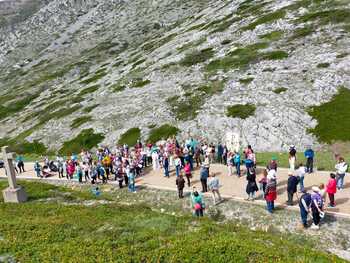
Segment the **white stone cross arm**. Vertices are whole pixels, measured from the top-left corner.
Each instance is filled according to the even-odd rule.
[[[2,158],[4,163],[5,169],[8,179],[9,187],[15,189],[13,188],[17,188],[16,179],[16,175],[15,170],[13,166],[13,161],[12,161],[15,157],[15,153],[10,153],[8,147],[9,146],[4,146],[3,148],[2,146],[2,151],[0,157],[1,158]]]

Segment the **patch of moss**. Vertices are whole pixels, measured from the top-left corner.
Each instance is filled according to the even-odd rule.
[[[180,61],[180,65],[184,66],[189,67],[196,64],[201,63],[202,63],[213,57],[214,53],[213,49],[211,48],[207,48],[199,51],[197,49],[190,53],[187,53],[184,58]]]
[[[80,127],[83,124],[89,122],[93,119],[92,118],[91,116],[81,116],[83,117],[79,117],[75,119],[74,119],[71,125],[71,128],[74,128],[72,129]]]
[[[118,141],[119,146],[120,145],[122,145],[126,144],[130,146],[134,146],[137,142],[137,140],[139,140],[141,136],[141,130],[138,128],[132,128],[126,131],[126,132],[122,134]]]
[[[285,10],[277,10],[277,11],[267,14],[257,19],[253,22],[250,24],[246,26],[241,28],[241,30],[245,31],[246,30],[253,30],[259,25],[273,22],[279,19],[285,18],[286,12]]]
[[[350,141],[350,132],[349,134],[350,126],[350,102],[350,90],[344,87],[340,87],[338,92],[329,102],[316,106],[309,108],[308,112],[310,116],[317,120],[318,123],[314,129],[308,130],[317,137],[321,142],[330,143],[334,141]]]
[[[74,153],[79,153],[82,149],[89,150],[94,147],[96,146],[105,138],[103,134],[99,133],[94,133],[94,129],[85,129],[80,132],[76,137],[68,141],[64,142],[63,146],[62,147],[59,151],[59,153],[65,155],[69,156],[73,154]]]
[[[289,89],[282,87],[278,87],[280,88],[275,88],[273,91],[274,93],[279,94],[287,91]]]
[[[96,105],[89,106],[83,109],[84,114],[85,113],[89,113],[94,109],[100,105],[98,104],[94,104]]]
[[[157,128],[152,129],[148,138],[148,141],[151,143],[155,143],[163,139],[166,139],[172,136],[175,136],[179,131],[180,130],[176,127],[172,126],[169,124],[163,124],[163,125]]]
[[[272,51],[263,53],[262,55],[262,59],[267,60],[280,60],[288,57],[288,53],[284,51],[280,50],[275,50],[277,51]]]
[[[243,79],[239,79],[239,81],[241,84],[245,84],[245,85],[250,83],[255,79],[251,77],[248,78]]]
[[[229,117],[236,118],[245,119],[255,114],[256,106],[251,104],[241,105],[243,104],[236,104],[238,105],[229,106],[227,109],[226,115]]]
[[[273,41],[279,40],[283,35],[283,31],[273,31],[271,32],[266,34],[260,35],[259,34],[259,38],[266,40]]]
[[[140,79],[135,79],[134,81],[133,79],[132,87],[135,88],[140,88],[145,86],[151,83],[151,81],[147,79],[146,80]]]
[[[330,65],[330,63],[319,63],[317,66],[317,68],[328,68]]]
[[[99,89],[100,87],[100,85],[98,84],[91,86],[80,91],[78,95],[79,96],[83,96],[87,94],[93,93]]]

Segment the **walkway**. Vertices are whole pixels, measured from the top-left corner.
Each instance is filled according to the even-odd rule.
[[[229,176],[227,174],[227,167],[219,164],[212,164],[210,168],[210,173],[215,173],[219,178],[221,186],[220,191],[224,198],[233,198],[242,201],[247,197],[245,192],[246,182],[245,177]],[[137,179],[137,184],[160,189],[171,190],[176,190],[175,178],[176,178],[174,171],[171,172],[170,178],[165,178],[161,170],[158,171],[148,170],[145,176]],[[345,189],[336,193],[336,208],[327,209],[328,212],[335,213],[342,216],[350,217],[350,176],[346,174],[345,181]],[[287,198],[286,187],[287,189],[288,169],[279,168],[277,173],[278,187],[278,192],[277,205],[285,206],[284,204]],[[306,188],[309,189],[314,185],[318,185],[322,183],[326,184],[329,178],[329,172],[317,172],[317,173],[306,175],[304,183]],[[18,178],[29,179],[41,179],[36,177],[33,168],[34,163],[25,163],[26,172],[18,175]],[[193,175],[192,181],[194,186],[196,186],[200,191],[201,187],[199,177],[199,171],[197,168]],[[261,191],[259,191],[255,203],[260,204],[265,204]],[[0,169],[0,178],[5,178],[4,169]],[[46,180],[57,180],[59,176],[55,175]],[[257,182],[261,175],[261,169],[258,169]],[[185,191],[191,191],[192,185],[190,188],[186,186]],[[296,200],[293,208],[298,209]],[[113,180],[111,183],[114,184]]]

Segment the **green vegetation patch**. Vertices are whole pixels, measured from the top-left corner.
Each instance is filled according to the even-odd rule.
[[[251,104],[245,104],[247,105],[240,104],[236,104],[238,105],[229,106],[227,109],[226,115],[229,117],[236,118],[245,119],[249,117],[254,115],[256,110],[256,106]]]
[[[84,114],[85,113],[89,113],[94,109],[100,105],[98,104],[94,104],[96,105],[89,106],[83,109]]]
[[[20,141],[15,139],[11,140],[7,139],[3,139],[1,140],[0,141],[0,147],[5,146],[9,146],[10,151],[15,152],[18,154],[36,154],[41,155],[46,153],[47,149],[45,145],[37,140],[32,141],[34,142],[29,142],[25,140],[20,140]]]
[[[92,119],[92,117],[90,116],[81,116],[83,117],[79,117],[75,119],[74,119],[71,125],[71,128],[77,128],[81,126],[83,124],[91,121]]]
[[[350,9],[334,9],[332,10],[328,10],[308,13],[300,17],[296,20],[296,22],[303,23],[315,21],[317,20],[318,21],[318,25],[335,24],[342,23],[350,23]]]
[[[239,79],[239,81],[241,84],[245,84],[245,85],[250,83],[255,79],[251,77],[248,78],[243,79]]]
[[[224,39],[226,40],[221,41],[221,45],[226,45],[231,43],[233,41],[229,39]]]
[[[279,88],[275,88],[273,91],[274,93],[279,94],[287,91],[289,89],[282,87],[277,87]]]
[[[259,35],[259,38],[266,40],[273,41],[279,40],[283,35],[283,31],[273,31],[271,32],[263,35]]]
[[[317,68],[328,68],[330,65],[330,63],[319,63],[317,66]]]
[[[84,96],[84,95],[92,93],[96,91],[101,87],[99,86],[101,85],[97,84],[95,85],[94,85],[90,87],[84,89],[79,92],[78,96]]]
[[[309,35],[310,35],[315,32],[314,26],[310,25],[308,25],[302,28],[297,28],[289,39],[289,41],[291,41],[297,39],[304,38]]]
[[[94,75],[87,79],[81,81],[80,84],[87,85],[91,83],[97,82],[97,81],[101,79],[108,74],[109,73],[107,73],[105,68],[101,69],[94,74]]]
[[[350,141],[350,132],[349,134],[350,126],[350,90],[344,87],[340,87],[339,91],[330,101],[319,106],[315,106],[310,108],[308,112],[318,123],[314,129],[308,130],[317,137],[321,142],[330,143],[333,141]]]
[[[277,51],[272,51],[263,53],[261,57],[262,59],[267,60],[281,60],[288,57],[288,53],[282,50],[275,50]]]
[[[137,142],[137,140],[139,140],[141,136],[141,130],[138,128],[131,128],[121,135],[120,139],[118,140],[118,144],[121,145],[122,145],[126,144],[130,146],[134,146]]]
[[[11,101],[7,106],[0,105],[0,120],[5,118],[11,115],[21,111],[40,95],[40,93],[35,93],[37,94],[31,94],[24,96],[24,98],[15,101]]]
[[[139,78],[134,80],[133,79],[132,86],[134,88],[140,88],[145,86],[151,83],[151,81],[147,79],[146,80],[140,79]]]
[[[184,66],[189,67],[196,64],[201,63],[202,63],[213,57],[214,53],[213,49],[211,48],[205,48],[207,49],[199,50],[194,50],[193,52],[189,53],[186,54],[184,58],[180,61],[180,65]]]
[[[180,130],[176,127],[172,126],[169,124],[165,124],[157,128],[152,129],[150,132],[148,139],[149,142],[154,143],[158,142],[159,140],[166,139],[177,134],[179,131]]]
[[[78,153],[83,149],[88,150],[96,146],[105,138],[103,134],[99,133],[95,134],[93,129],[91,127],[90,129],[86,129],[81,131],[76,137],[68,141],[64,142],[63,147],[59,150],[59,154],[70,155],[74,153]]]
[[[277,10],[277,11],[267,14],[257,19],[253,22],[250,24],[246,26],[241,28],[243,31],[248,30],[253,30],[259,25],[273,22],[279,19],[285,18],[286,12],[285,10]]]

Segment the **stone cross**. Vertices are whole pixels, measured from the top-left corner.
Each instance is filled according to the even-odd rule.
[[[5,169],[8,179],[9,187],[4,190],[3,189],[3,193],[4,201],[7,202],[18,203],[27,201],[27,195],[24,189],[16,183],[16,175],[15,170],[13,166],[13,159],[15,158],[15,154],[9,152],[8,147],[9,146],[6,146],[2,147],[2,156],[4,163]]]

